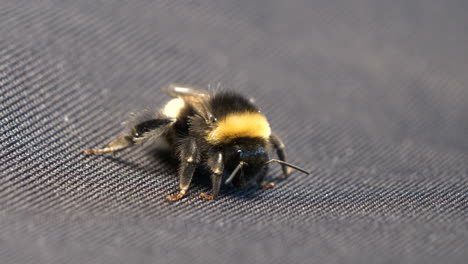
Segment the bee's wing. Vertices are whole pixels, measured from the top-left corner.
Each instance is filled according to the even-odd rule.
[[[191,86],[180,84],[175,83],[167,85],[161,88],[164,92],[170,96],[175,98],[179,98],[183,99],[185,103],[190,104],[195,110],[206,122],[210,122],[212,115],[209,110],[208,103],[212,93],[207,90],[202,89]]]
[[[164,92],[170,96],[175,98],[179,97],[184,99],[197,98],[208,98],[210,97],[210,93],[209,91],[198,88],[191,86],[181,84],[173,83],[168,85],[161,88]]]

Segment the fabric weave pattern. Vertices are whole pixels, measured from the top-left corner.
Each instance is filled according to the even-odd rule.
[[[468,155],[468,63],[467,4],[463,1],[395,1],[384,3],[369,0],[265,1],[111,1],[33,1],[1,0],[0,5],[0,263],[311,263],[464,263],[468,257],[467,193]],[[218,201],[204,201],[197,194],[210,188],[205,181],[198,179],[184,200],[171,203],[163,198],[177,191],[176,168],[154,153],[150,147],[137,148],[114,155],[88,156],[81,154],[82,149],[103,146],[122,131],[131,112],[158,109],[169,99],[158,88],[172,82],[232,89],[253,97],[273,128],[285,141],[291,162],[312,171],[310,176],[295,173],[272,189],[259,190],[254,187],[243,190],[223,189]],[[280,168],[273,165],[268,177],[280,176]]]

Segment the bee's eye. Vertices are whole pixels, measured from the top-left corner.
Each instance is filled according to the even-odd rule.
[[[260,147],[252,151],[243,152],[242,150],[238,150],[239,153],[241,158],[245,158],[253,156],[258,156],[256,157],[262,156],[266,154],[264,148],[262,147]]]

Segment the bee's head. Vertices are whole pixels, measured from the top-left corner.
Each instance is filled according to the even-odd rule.
[[[229,173],[229,177],[226,180],[226,184],[232,181],[236,185],[243,185],[253,179],[257,179],[257,176],[261,175],[266,172],[270,163],[277,163],[290,168],[297,170],[306,174],[310,174],[307,171],[297,166],[282,160],[270,159],[267,151],[265,147],[267,144],[263,140],[254,138],[241,138],[235,140],[225,148],[225,170]]]
[[[259,173],[263,173],[268,167],[269,156],[263,141],[249,138],[245,139],[241,139],[237,140],[227,148],[225,167],[231,176],[225,182],[229,182],[235,178],[247,181],[256,177]]]

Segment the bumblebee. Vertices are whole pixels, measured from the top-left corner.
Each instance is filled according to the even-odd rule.
[[[107,147],[100,149],[93,149],[85,150],[85,154],[98,154],[118,151],[156,138],[164,138],[175,153],[180,162],[178,173],[179,181],[179,192],[175,195],[167,196],[167,200],[179,200],[186,194],[190,186],[196,168],[201,165],[207,166],[211,174],[212,189],[211,194],[201,193],[201,197],[210,200],[217,198],[222,184],[232,184],[236,187],[243,187],[254,181],[261,188],[274,187],[274,182],[263,182],[270,163],[279,163],[282,167],[283,178],[289,176],[292,168],[308,174],[305,170],[286,162],[285,146],[280,138],[272,132],[266,117],[259,110],[252,101],[234,92],[212,92],[184,85],[171,84],[161,89],[172,98],[153,119],[146,120],[138,123],[127,133],[112,140]],[[270,159],[267,152],[272,146],[279,159]]]

